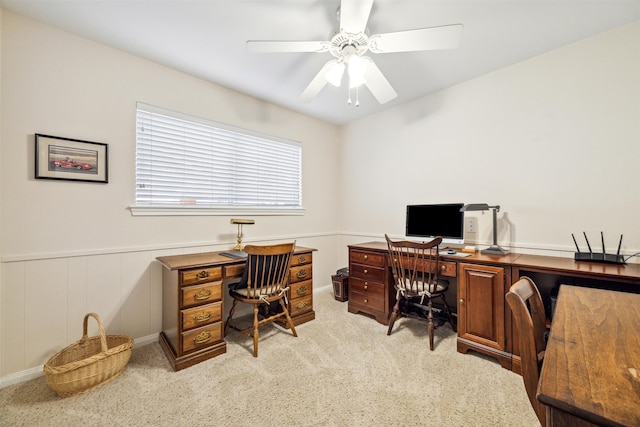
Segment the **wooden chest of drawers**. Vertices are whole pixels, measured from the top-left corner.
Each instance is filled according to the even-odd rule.
[[[394,290],[393,286],[387,286],[389,271],[385,252],[362,249],[349,249],[349,288],[348,311],[352,313],[364,313],[374,316],[378,322],[386,325],[395,300]]]
[[[289,290],[287,294],[288,309],[293,322],[295,326],[308,321],[315,319],[315,313],[313,309],[313,300],[312,295],[313,291],[312,256],[312,251],[307,252],[296,252],[292,258],[289,277]],[[281,318],[277,320],[280,325],[288,329],[285,319]],[[280,307],[271,307],[277,311]]]
[[[223,335],[223,293],[222,266],[211,267],[171,270],[163,269],[163,299],[164,303],[163,318],[163,330],[160,336],[160,342],[167,354],[171,354],[170,361],[175,370],[180,370],[213,356],[226,352],[226,345]]]

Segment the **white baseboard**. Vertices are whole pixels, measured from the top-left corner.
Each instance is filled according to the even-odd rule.
[[[333,289],[332,284],[327,284],[327,285],[319,287],[314,287],[313,293],[318,293],[330,291],[333,292]]]
[[[10,374],[4,377],[0,378],[0,389],[12,385],[20,383],[43,376],[43,366],[36,367]]]
[[[0,389],[12,385],[28,381],[39,377],[44,376],[43,365],[10,374],[4,377],[0,377]],[[158,342],[159,334],[157,333],[143,337],[135,338],[133,348],[140,347],[156,342]]]
[[[159,338],[159,333],[155,333],[144,337],[137,338],[134,340],[134,344],[133,347],[135,348],[140,347],[156,342],[158,342]]]

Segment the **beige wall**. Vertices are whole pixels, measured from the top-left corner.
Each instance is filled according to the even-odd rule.
[[[255,216],[256,224],[245,229],[246,241],[271,242],[296,239],[298,244],[319,249],[314,254],[315,287],[327,286],[338,262],[333,249],[337,246],[338,212],[336,208],[338,128],[325,123],[52,28],[4,11],[1,23],[2,94],[0,119],[10,125],[2,128],[0,182],[2,269],[0,315],[0,380],[33,368],[37,370],[54,352],[80,338],[83,314],[94,311],[101,315],[110,334],[124,333],[137,338],[153,337],[161,328],[161,269],[155,256],[229,248],[235,239],[236,228],[229,223],[229,216],[176,216],[133,217],[127,208],[135,201],[135,101],[143,102],[303,143],[303,192],[304,216]],[[34,179],[34,133],[41,133],[109,144],[109,184],[102,184]]]
[[[497,71],[347,126],[343,130],[341,152],[343,189],[340,194],[344,208],[341,223],[345,243],[381,236],[383,232],[403,236],[405,204],[455,202],[499,204],[499,241],[518,250],[572,256],[574,249],[571,232],[583,243],[582,231],[586,231],[595,250],[601,250],[600,231],[604,231],[608,250],[615,252],[620,234],[624,234],[623,253],[632,254],[640,250],[640,48],[640,22],[636,22]],[[478,233],[468,236],[469,240],[487,244],[492,240],[492,215],[474,213],[478,220]]]

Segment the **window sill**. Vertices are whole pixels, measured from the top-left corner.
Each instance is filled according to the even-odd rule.
[[[276,215],[290,216],[303,215],[306,210],[302,207],[225,207],[192,206],[129,206],[132,216],[219,216],[242,215],[263,215],[278,216]]]

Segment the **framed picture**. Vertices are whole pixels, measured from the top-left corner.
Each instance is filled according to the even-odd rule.
[[[35,179],[54,179],[108,183],[108,144],[59,137],[40,134],[35,134]]]

